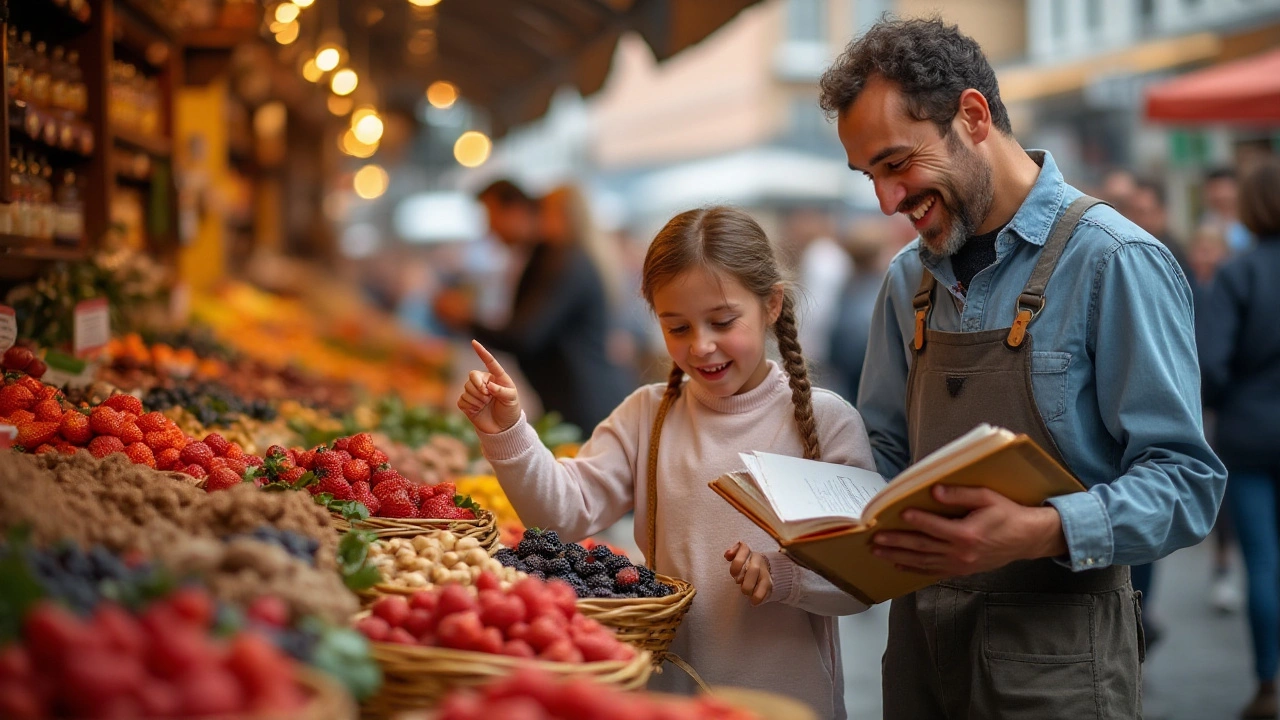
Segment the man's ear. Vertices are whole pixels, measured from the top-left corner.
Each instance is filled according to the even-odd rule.
[[[768,319],[768,324],[771,326],[776,323],[781,313],[785,292],[784,287],[782,283],[776,283],[771,290],[770,295],[766,302],[766,308]]]
[[[991,131],[992,125],[990,110],[986,99],[981,92],[970,87],[962,92],[959,101],[955,121],[959,130],[967,136],[974,145],[979,144],[985,140]]]

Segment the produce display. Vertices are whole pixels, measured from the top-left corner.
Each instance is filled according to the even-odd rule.
[[[31,349],[23,346],[16,345],[7,349],[0,360],[0,369],[5,373],[24,373],[36,379],[41,379],[47,370],[47,366],[43,360],[39,359]]]
[[[435,590],[418,591],[408,598],[398,595],[383,596],[371,606],[371,614],[357,622],[356,628],[373,641],[446,648],[570,663],[633,659],[637,650],[616,638],[613,632],[576,611],[576,595],[566,583],[525,578],[507,590],[501,589],[499,578],[489,573],[482,573],[473,588],[450,583]]]
[[[532,577],[563,580],[580,598],[651,598],[664,597],[674,592],[674,588],[657,580],[652,570],[643,566],[636,566],[624,555],[616,554],[606,545],[597,545],[590,549],[575,543],[562,543],[556,532],[528,529],[516,548],[503,548],[494,557],[505,566],[527,573]]]
[[[269,422],[276,418],[276,411],[272,404],[264,399],[248,400],[242,398],[224,386],[212,381],[171,387],[157,386],[148,390],[141,400],[148,409],[163,411],[175,407],[184,408],[206,427],[230,426],[243,417]]]
[[[505,589],[526,576],[512,568],[505,567],[498,561],[490,557],[475,537],[460,538],[446,530],[409,538],[391,538],[374,542],[369,551],[372,564],[380,570],[385,583],[395,586],[429,589],[437,585],[452,583],[471,586],[477,582],[482,572],[488,572],[497,577],[501,588]]]
[[[693,699],[670,697],[661,698],[647,694],[626,692],[582,678],[563,680],[534,669],[525,669],[479,690],[469,689],[456,691],[444,698],[435,720],[489,720],[494,717],[515,720],[612,720],[622,717],[632,720],[761,720],[754,713],[728,705],[707,694]]]

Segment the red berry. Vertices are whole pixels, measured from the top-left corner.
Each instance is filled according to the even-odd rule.
[[[203,468],[207,469],[214,456],[213,450],[209,446],[202,442],[197,441],[189,443],[181,449],[180,459],[183,463],[191,465],[197,465]]]
[[[35,395],[26,387],[16,383],[0,388],[0,416],[11,416],[16,410],[28,410],[35,402]]]
[[[88,444],[93,437],[93,433],[90,427],[90,422],[88,417],[75,410],[71,410],[65,413],[60,423],[59,432],[66,441],[73,444],[82,446]]]
[[[205,483],[205,491],[210,492],[227,489],[237,486],[243,482],[243,478],[227,467],[222,467],[211,471]]]
[[[135,443],[143,443],[145,440],[145,435],[141,429],[133,422],[124,422],[121,425],[118,437],[127,445]]]
[[[122,393],[110,396],[102,402],[102,406],[109,407],[114,409],[122,413],[132,413],[136,416],[141,416],[144,412],[142,404],[138,398],[131,395]]]
[[[26,371],[31,378],[40,379],[46,374],[48,368],[46,364],[43,360],[36,358],[27,366]]]
[[[198,465],[187,465],[180,471],[186,474],[197,479],[203,479],[207,478],[207,471],[202,467]]]
[[[478,610],[479,606],[476,597],[464,586],[455,583],[445,585],[441,588],[436,612],[441,615],[447,615],[455,613]]]
[[[244,707],[245,701],[242,689],[235,676],[225,669],[209,668],[181,677],[177,684],[182,701],[182,711],[184,715],[194,717],[236,715]]]
[[[346,451],[349,445],[350,438],[346,437],[335,439],[332,445],[331,449],[335,451]]]
[[[402,491],[397,491],[378,499],[380,503],[378,513],[379,517],[398,518],[416,518],[418,511],[409,495]]]
[[[178,588],[167,601],[177,615],[197,627],[203,629],[208,627],[213,617],[213,602],[208,593],[201,589],[190,587]]]
[[[387,477],[378,482],[371,483],[372,490],[373,494],[381,500],[384,500],[386,496],[398,492],[416,495],[415,487],[406,479],[396,473],[394,477]]]
[[[246,615],[250,618],[267,625],[275,627],[283,627],[288,624],[291,613],[287,602],[278,596],[272,595],[263,595],[254,599],[246,610]]]
[[[125,449],[125,453],[134,464],[145,465],[152,468],[156,467],[156,460],[151,449],[143,443],[138,442],[128,445]]]
[[[221,457],[225,455],[229,446],[229,442],[224,437],[217,433],[210,433],[201,441],[212,450],[215,455]]]
[[[2,363],[5,369],[13,371],[23,371],[27,369],[31,362],[35,360],[35,356],[29,348],[18,346],[12,346],[4,353]]]
[[[378,598],[371,607],[371,613],[383,619],[392,627],[401,627],[408,618],[411,610],[408,602],[403,596],[395,595],[389,595]]]
[[[32,450],[53,440],[57,435],[60,422],[37,422],[21,423],[17,424],[18,432],[16,443]]]
[[[631,567],[626,567],[618,571],[615,577],[615,583],[619,586],[626,587],[638,584],[640,580],[638,569],[633,566]]]
[[[118,436],[123,419],[119,412],[109,406],[101,405],[94,408],[90,415],[90,427],[96,435]]]
[[[168,419],[160,411],[154,411],[139,416],[136,422],[139,428],[145,433],[156,432],[164,430],[167,426]]]
[[[360,459],[352,459],[343,464],[343,474],[346,479],[352,483],[359,482],[366,482],[369,480],[371,473],[367,462]]]
[[[355,628],[372,641],[379,642],[385,640],[392,627],[382,618],[375,615],[370,615],[357,622]]]
[[[359,459],[369,462],[377,450],[374,444],[372,436],[368,433],[361,432],[350,437],[347,445],[345,449],[351,454],[353,458]]]
[[[349,483],[345,480],[341,474],[335,474],[331,475],[325,475],[318,483],[314,485],[317,493],[328,493],[332,495],[334,499],[347,501],[354,499],[353,489]]]
[[[119,438],[108,435],[101,435],[96,437],[89,443],[88,448],[89,452],[96,458],[102,458],[113,453],[126,451],[123,443]]]
[[[60,403],[56,399],[51,398],[37,401],[30,411],[34,413],[37,420],[46,422],[51,421],[61,422],[64,412]]]
[[[391,629],[385,638],[384,642],[406,645],[418,645],[417,639],[404,628],[397,627]]]
[[[526,641],[517,639],[513,639],[507,641],[504,645],[501,654],[521,658],[535,658],[536,654],[532,647]]]
[[[180,462],[180,451],[172,448],[165,448],[156,453],[156,468],[163,471],[168,471],[176,469]]]

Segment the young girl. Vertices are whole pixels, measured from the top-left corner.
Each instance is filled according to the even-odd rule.
[[[607,528],[629,511],[635,511],[635,539],[654,571],[692,582],[698,592],[671,648],[710,684],[752,687],[792,696],[810,704],[822,718],[844,718],[843,677],[835,616],[860,612],[865,606],[778,552],[758,552],[776,546],[769,536],[713,493],[706,483],[726,472],[741,469],[739,451],[767,451],[874,469],[864,424],[854,409],[834,393],[811,389],[798,341],[793,297],[783,282],[772,248],[760,226],[744,212],[724,207],[688,211],[673,218],[654,239],[643,265],[642,292],[660,321],[673,365],[667,385],[646,386],[633,393],[598,427],[574,460],[555,460],[523,416],[514,385],[490,353],[474,343],[489,372],[473,372],[457,404],[479,431],[481,448],[525,524],[557,530],[564,540],[579,540]],[[657,690],[692,692],[692,680],[670,668],[651,683]],[[776,336],[785,371],[765,356],[769,330]],[[655,492],[650,495],[650,451],[656,450]]]

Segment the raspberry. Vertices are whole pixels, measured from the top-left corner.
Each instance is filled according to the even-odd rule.
[[[615,584],[620,587],[628,587],[636,585],[640,582],[640,575],[638,569],[634,567],[626,567],[616,573],[615,580]]]
[[[154,468],[156,467],[156,460],[151,449],[143,443],[136,442],[129,445],[125,448],[125,453],[134,464],[144,465]]]
[[[381,505],[378,516],[396,518],[412,518],[417,516],[417,510],[408,494],[403,491],[396,491],[379,498]]]
[[[193,465],[198,465],[207,469],[211,460],[214,458],[214,452],[207,444],[198,441],[189,443],[181,450],[180,459],[184,464]]]
[[[95,457],[100,459],[113,453],[125,451],[125,446],[119,438],[108,435],[101,435],[96,437],[89,443],[88,448],[89,452]]]
[[[180,451],[173,448],[165,448],[156,453],[156,463],[155,467],[160,470],[167,471],[178,468],[180,461]]]
[[[132,413],[136,416],[141,416],[144,412],[143,406],[141,402],[138,398],[128,394],[118,394],[108,397],[102,404],[102,406],[109,407],[123,413],[127,412]]]
[[[145,433],[155,432],[164,430],[167,426],[168,419],[159,411],[154,411],[139,416],[136,422],[139,428]]]
[[[27,410],[35,403],[35,395],[27,388],[19,384],[14,384],[0,388],[0,416],[8,416],[18,410]]]
[[[212,450],[215,455],[221,457],[226,455],[229,443],[224,437],[217,433],[210,433],[201,441]]]
[[[63,411],[61,406],[57,400],[51,398],[44,400],[38,401],[31,410],[35,415],[37,420],[45,422],[51,421],[60,422],[63,415]]]
[[[205,491],[210,492],[226,489],[236,486],[242,482],[242,478],[228,468],[221,468],[212,471],[206,480],[205,485]]]
[[[374,444],[372,437],[369,433],[359,433],[350,437],[346,450],[355,458],[369,462],[377,450]]]
[[[359,459],[352,459],[343,464],[343,474],[346,479],[353,483],[362,481],[367,482],[371,474],[369,466],[365,460]]]

